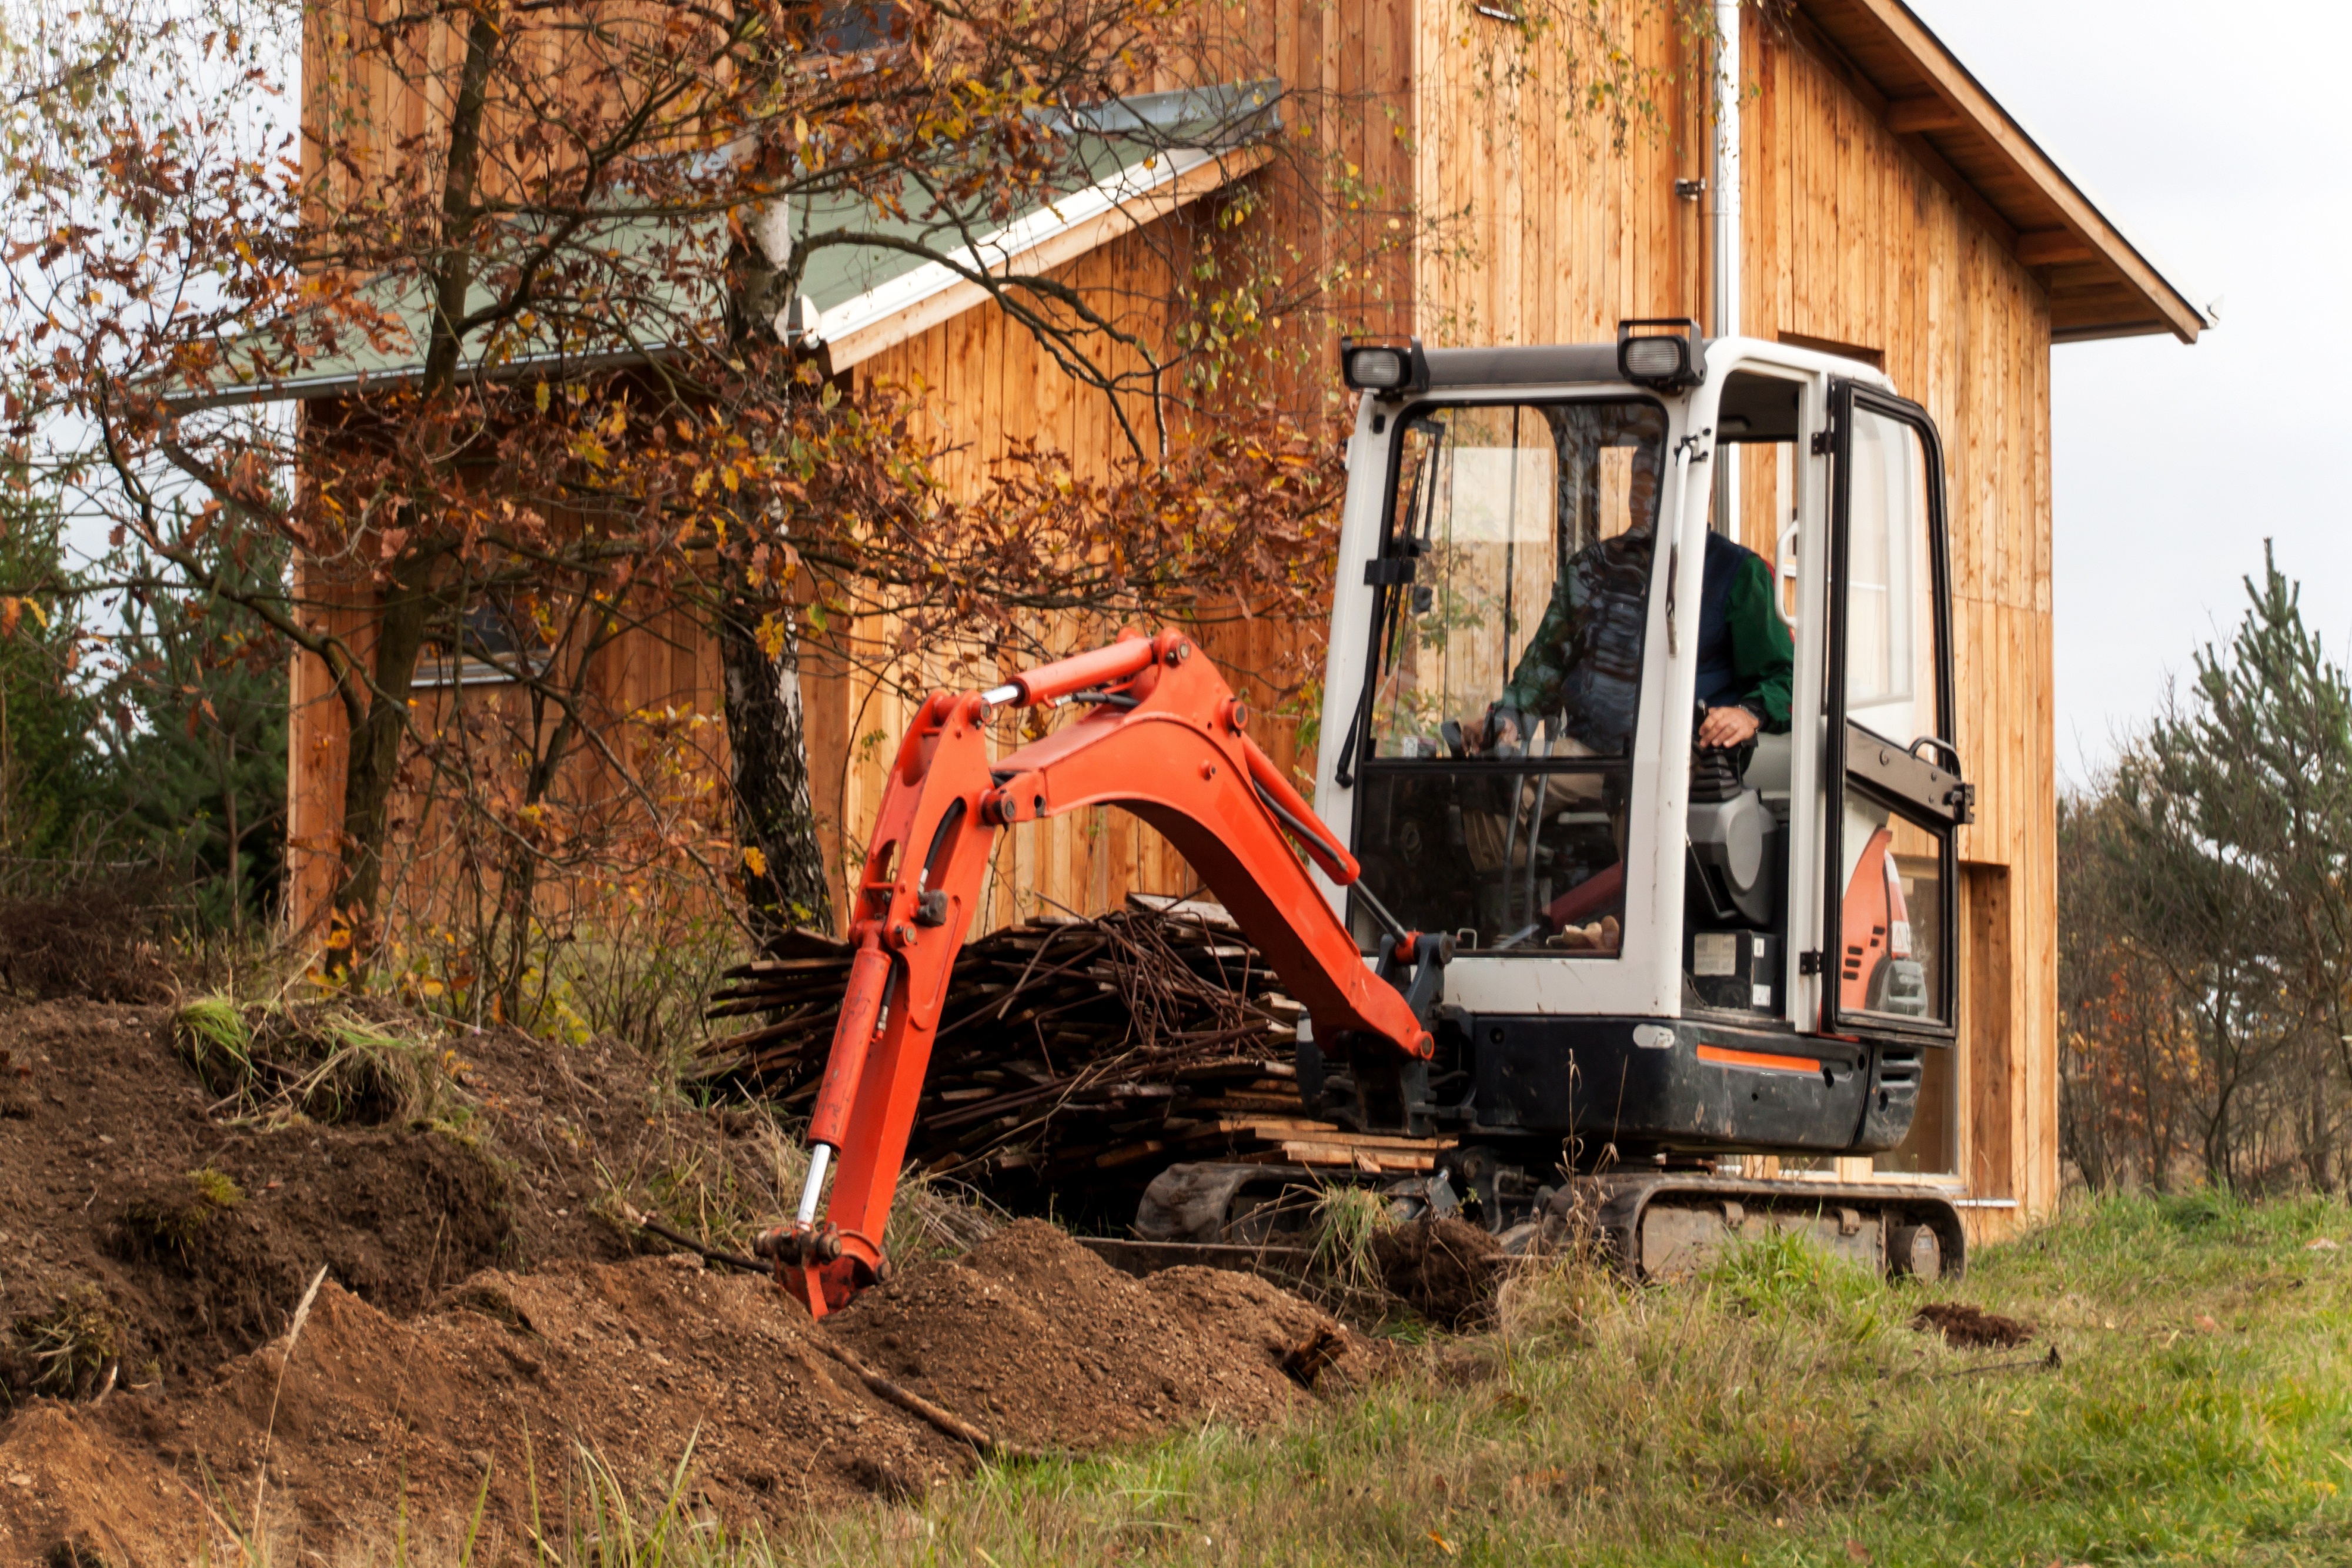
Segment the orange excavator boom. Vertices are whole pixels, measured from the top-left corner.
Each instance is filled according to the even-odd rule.
[[[990,692],[933,693],[921,707],[891,769],[851,914],[856,955],[808,1134],[812,1154],[796,1220],[759,1239],[788,1291],[822,1317],[886,1274],[882,1239],[955,959],[975,912],[995,834],[1001,828],[1097,805],[1121,806],[1160,831],[1198,873],[1308,1012],[1318,1040],[1369,1040],[1424,1061],[1433,1049],[1424,1021],[1397,986],[1375,974],[1291,847],[1291,841],[1337,884],[1356,883],[1358,863],[1245,732],[1246,710],[1206,657],[1180,632],[1130,633],[1112,644],[1026,671]],[[991,764],[985,730],[995,711],[1067,700],[1087,704],[1087,715]],[[1396,962],[1443,963],[1450,941],[1393,929]],[[818,1217],[829,1169],[832,1196]]]

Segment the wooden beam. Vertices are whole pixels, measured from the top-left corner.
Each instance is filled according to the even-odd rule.
[[[2068,230],[2061,228],[2024,232],[2017,237],[2016,253],[2021,263],[2029,267],[2049,267],[2090,262],[2101,259],[2101,251],[2090,242]]]
[[[1968,117],[1958,107],[1934,93],[1890,100],[1886,107],[1886,119],[1890,129],[1898,134],[1916,134],[1959,129],[1969,123]]]
[[[2019,172],[2054,209],[2067,229],[2086,240],[2147,302],[2168,329],[2184,342],[2194,342],[2205,324],[2202,313],[2138,253],[1900,0],[1846,0],[1845,9],[1869,20],[1888,41],[1902,50],[1925,78],[1928,93],[1906,92],[1905,102],[1931,95],[1953,105],[1965,118],[1955,129],[1979,135]]]

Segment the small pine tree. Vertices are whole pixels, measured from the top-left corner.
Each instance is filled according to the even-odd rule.
[[[54,511],[0,491],[0,854],[8,863],[7,884],[39,879],[37,862],[63,860],[86,850],[101,827],[101,758],[91,737],[97,706],[78,676],[79,645],[56,606],[79,587],[66,563],[59,519]]]
[[[103,733],[114,839],[136,858],[160,860],[184,879],[193,920],[209,929],[241,928],[273,913],[281,894],[285,862],[288,672],[278,646],[247,613],[225,601],[196,593],[149,591],[126,604]]]

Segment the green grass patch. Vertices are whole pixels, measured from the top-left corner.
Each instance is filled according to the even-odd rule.
[[[734,1560],[807,1563],[1678,1564],[2314,1563],[2352,1560],[2351,1211],[2322,1200],[2256,1205],[2211,1196],[2086,1201],[2019,1242],[1984,1249],[1964,1284],[1886,1285],[1782,1237],[1757,1241],[1690,1284],[1640,1290],[1583,1264],[1513,1281],[1490,1333],[1402,1352],[1399,1367],[1370,1388],[1275,1431],[1246,1435],[1217,1428],[1112,1456],[993,1471],[921,1507],[833,1520],[815,1538],[730,1550]],[[1955,1351],[1908,1324],[1927,1300],[1967,1301],[2035,1324],[2038,1337],[2022,1351]]]
[[[209,1166],[188,1172],[183,1181],[164,1183],[133,1197],[124,1205],[119,1224],[132,1255],[152,1257],[168,1253],[187,1260],[215,1218],[242,1205],[247,1196],[238,1184],[224,1173]]]
[[[1851,1568],[1851,1564],[2312,1564],[2352,1562],[2352,1208],[2321,1199],[2257,1205],[2207,1196],[2084,1201],[2019,1241],[1983,1249],[1962,1284],[1883,1283],[1784,1238],[1762,1238],[1688,1283],[1643,1290],[1582,1261],[1522,1276],[1507,1285],[1490,1332],[1398,1343],[1390,1372],[1274,1429],[1247,1434],[1219,1426],[1089,1458],[985,1467],[966,1482],[918,1500],[827,1513],[769,1538],[692,1508],[688,1461],[665,1492],[636,1500],[607,1473],[549,1518],[544,1561],[761,1568],[767,1564],[1651,1564]],[[2033,1324],[2037,1337],[2020,1350],[1961,1351],[1910,1327],[1920,1305],[1965,1301]]]
[[[121,1316],[97,1285],[85,1281],[58,1295],[47,1310],[16,1318],[0,1352],[0,1369],[7,1374],[0,1383],[0,1400],[28,1396],[46,1396],[71,1399],[86,1398],[107,1385],[119,1362],[124,1329]]]
[[[231,1095],[246,1090],[254,1078],[253,1040],[242,1009],[227,996],[201,996],[183,1005],[174,1017],[174,1039],[184,1060],[208,1091],[218,1095]]]
[[[300,1118],[329,1124],[429,1125],[462,1137],[469,1113],[447,1094],[453,1058],[422,1018],[387,1023],[332,1003],[268,1004],[246,1009],[226,996],[206,996],[187,1002],[174,1015],[174,1037],[181,1055],[202,1084],[238,1115],[268,1123]]]

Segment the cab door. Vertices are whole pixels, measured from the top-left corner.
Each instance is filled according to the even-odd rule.
[[[1936,428],[1922,407],[1874,387],[1840,380],[1831,385],[1831,507],[1824,698],[1824,810],[1822,821],[1821,946],[1805,966],[1821,975],[1821,1027],[1825,1033],[1953,1038],[1957,1013],[1957,830],[1971,817],[1974,798],[1955,744],[1952,640],[1943,460]]]

